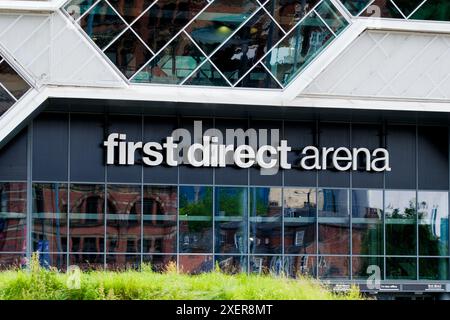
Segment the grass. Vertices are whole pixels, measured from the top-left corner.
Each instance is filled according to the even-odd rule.
[[[356,287],[346,293],[335,293],[328,291],[325,287],[315,280],[306,278],[292,279],[281,277],[240,274],[236,275],[229,275],[216,271],[193,276],[176,272],[174,266],[170,266],[165,273],[153,272],[148,265],[144,265],[141,271],[112,272],[108,271],[95,271],[79,273],[79,282],[74,281],[69,275],[52,270],[47,270],[39,267],[39,263],[34,257],[27,270],[13,270],[0,272],[0,300],[146,300],[267,300],[277,300],[281,299],[292,300],[350,300],[363,299]]]

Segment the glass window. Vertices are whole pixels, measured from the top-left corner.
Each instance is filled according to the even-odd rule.
[[[132,27],[136,32],[147,44],[154,52],[159,51],[165,45],[208,4],[207,0],[198,0],[194,1],[188,0],[159,0],[143,15],[142,15]]]
[[[209,255],[179,255],[179,271],[183,273],[192,274],[199,274],[207,272],[214,270],[214,261],[213,256]]]
[[[449,225],[448,202],[448,192],[432,192],[418,191],[418,212],[419,234],[419,254],[427,256],[445,256],[449,254],[448,246],[449,240]]]
[[[318,205],[319,239],[319,254],[350,254],[350,227],[349,229],[350,221],[348,199],[348,190],[340,189],[318,189],[317,201]]]
[[[389,190],[385,192],[385,214],[386,236],[386,255],[416,255],[416,222],[417,218],[416,205],[416,195],[415,191],[397,191]]]
[[[4,253],[0,254],[0,271],[7,271],[13,269],[21,269],[25,267],[27,263],[25,254],[2,254]]]
[[[419,279],[424,280],[450,280],[449,273],[449,262],[448,258],[419,258]]]
[[[243,187],[217,187],[215,194],[216,199],[215,203],[216,207],[215,214],[215,245],[216,243],[215,252],[218,253],[238,253],[243,254],[247,253],[248,226],[247,222],[248,216],[248,189]]]
[[[106,228],[106,249],[108,253],[129,253],[140,252],[141,244],[141,216],[142,212],[141,207],[141,187],[134,185],[107,185],[107,205]]]
[[[215,259],[216,263],[219,267],[221,271],[227,274],[234,274],[245,273],[247,270],[247,256],[241,255],[243,256],[233,256],[228,255],[224,256],[216,256]]]
[[[383,190],[352,190],[352,250],[353,254],[368,255],[380,255],[384,254],[384,246],[383,235],[384,231],[383,224]]]
[[[191,76],[182,84],[186,85],[209,86],[223,86],[228,87],[230,86],[226,80],[222,76],[215,66],[208,61],[205,61],[202,65],[197,71],[193,72]]]
[[[374,279],[378,276],[380,280],[384,279],[384,258],[375,256],[366,256],[362,257],[358,256],[352,256],[352,271],[353,279],[364,280]]]
[[[324,279],[348,279],[349,277],[350,261],[349,257],[343,256],[319,256],[318,259],[318,272],[319,278]]]
[[[386,257],[386,278],[389,280],[416,280],[417,276],[417,258],[402,258]]]
[[[294,278],[302,276],[317,277],[316,267],[317,269],[316,258],[317,257],[305,255],[299,255],[297,256],[284,256],[284,269],[286,274],[290,277]]]
[[[341,33],[349,23],[347,21],[340,13],[330,0],[325,0],[320,3],[315,10],[319,15],[333,31],[336,35],[337,34]]]
[[[258,188],[254,187],[250,189],[250,227],[249,252],[253,254],[280,254],[282,247],[282,218],[281,214],[282,206],[282,188]]]
[[[27,134],[28,130],[24,129],[18,134],[10,141],[4,146],[0,150],[0,180],[5,181],[14,181],[21,180],[25,181],[27,178]]]
[[[34,183],[32,186],[33,207],[32,220],[32,229],[33,251],[39,251],[42,255],[41,259],[46,254],[66,251],[67,247],[67,185],[55,183],[42,184]]]
[[[105,257],[104,253],[88,254],[90,253],[81,253],[77,254],[71,254],[69,257],[69,261],[70,265],[77,265],[81,270],[86,271],[96,270],[100,270],[104,269],[105,261]]]
[[[370,0],[340,0],[348,10],[350,13],[356,16],[372,1]]]
[[[142,42],[131,30],[128,30],[120,36],[117,40],[104,51],[108,57],[127,78],[131,77],[152,57],[152,53],[148,50]]]
[[[288,84],[334,39],[334,35],[317,15],[312,11],[305,20],[304,20],[283,39],[272,51],[265,60],[266,66],[284,87]]]
[[[213,221],[212,217],[213,213],[213,188],[201,186],[181,186],[179,190],[179,249],[180,253],[211,253],[213,248]]]
[[[33,129],[33,180],[38,181],[67,181],[68,175],[68,114],[57,114],[47,113],[41,114],[34,120]]]
[[[379,18],[379,17],[386,18],[393,18],[402,19],[404,18],[392,1],[380,0],[375,0],[367,9],[363,10],[360,15],[364,17],[368,17]]]
[[[282,0],[271,0],[264,6],[267,10],[274,18],[283,29],[287,32],[291,30],[296,24],[310,12],[319,1],[320,0],[292,0],[288,1]]]
[[[77,19],[87,11],[96,3],[96,0],[71,0],[64,8],[71,17],[76,20]]]
[[[280,275],[284,273],[283,266],[283,258],[280,256],[249,256],[249,272],[260,275],[268,275],[266,274],[275,275]]]
[[[237,31],[211,58],[213,62],[233,84],[237,82],[253,65],[257,63],[262,56],[282,37],[282,32],[265,11],[260,10]]]
[[[252,0],[216,0],[193,21],[187,28],[187,30],[190,35],[206,54],[210,54],[232,34],[241,24],[245,22],[250,15],[258,8],[257,2]]]
[[[284,238],[285,252],[292,254],[315,254],[317,250],[316,233],[317,209],[316,192],[316,188],[285,188],[283,192],[284,202]]]
[[[14,69],[4,60],[0,65],[0,82],[16,99],[20,99],[30,88],[30,87]]]
[[[412,19],[427,20],[450,21],[450,4],[445,0],[427,0],[411,17]]]
[[[1,87],[0,88],[0,116],[4,114],[16,101],[14,99],[6,90]]]
[[[104,218],[105,194],[104,185],[70,184],[70,199],[69,222],[70,227],[69,232],[69,244],[70,252],[104,252],[105,225]]]
[[[264,88],[267,89],[281,89],[281,87],[274,78],[264,67],[260,62],[259,64],[252,69],[236,86],[239,87]]]
[[[145,11],[155,0],[107,0],[125,20],[129,23],[131,23]]]
[[[116,254],[112,255],[106,255],[106,269],[110,271],[117,271],[136,270],[140,270],[141,260],[141,255],[125,254]]]
[[[27,223],[26,219],[27,215],[27,183],[0,183],[0,252],[26,252],[26,227]]]
[[[143,264],[144,264],[151,267],[151,269],[155,272],[160,272],[173,271],[174,267],[176,271],[177,265],[177,257],[174,255],[145,255],[144,253],[143,258]]]
[[[143,254],[164,253],[176,253],[177,249],[177,186],[144,186],[143,205]]]
[[[126,27],[126,25],[120,17],[106,1],[102,0],[97,4],[84,15],[79,22],[81,27],[92,40],[102,49],[111,43]]]

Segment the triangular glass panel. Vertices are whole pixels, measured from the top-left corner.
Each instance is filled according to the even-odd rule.
[[[450,21],[450,7],[448,4],[448,0],[427,0],[411,17],[411,19],[425,20],[446,21]]]
[[[194,40],[206,54],[210,54],[221,44],[237,29],[244,23],[259,6],[255,0],[216,0],[191,23],[186,29],[186,30]]]
[[[398,8],[402,11],[405,16],[406,17],[407,17],[417,9],[423,2],[423,0],[390,0],[393,2],[397,5]]]
[[[392,2],[383,0],[376,0],[360,14],[364,17],[379,18],[389,18],[404,19],[403,15],[402,15]]]
[[[20,99],[30,88],[27,82],[23,80],[23,78],[4,60],[0,65],[0,82],[16,99]]]
[[[211,63],[207,61],[196,71],[194,72],[184,84],[185,85],[209,86],[220,86],[227,87],[231,86],[228,83]]]
[[[288,1],[284,0],[270,0],[265,6],[265,8],[286,32],[290,31],[298,22],[314,8],[319,1],[320,0],[292,0]]]
[[[0,116],[6,112],[15,102],[15,101],[11,96],[4,88],[0,86]]]
[[[333,3],[329,0],[324,0],[315,10],[319,15],[332,30],[335,34],[339,34],[350,24],[342,15],[337,9]]]
[[[262,88],[275,89],[281,89],[281,87],[275,80],[271,74],[260,64],[259,64],[249,73],[238,83],[236,87]]]
[[[133,77],[132,82],[137,83],[149,83],[172,84],[179,84],[194,71],[197,67],[205,58],[202,53],[198,49],[184,33],[182,33],[147,64],[138,74]]]
[[[111,6],[104,1],[101,1],[90,10],[79,22],[81,27],[92,40],[102,49],[111,43],[126,27],[126,25],[117,13],[115,13]]]
[[[283,35],[283,32],[264,10],[260,10],[235,33],[211,58],[212,61],[217,67],[228,79],[233,84],[237,81],[252,67],[261,59],[263,55],[275,45]]]
[[[64,6],[64,10],[75,20],[76,20],[92,7],[96,2],[96,0],[72,0]]]
[[[344,5],[351,14],[355,16],[358,16],[361,12],[372,0],[341,0],[340,2]]]
[[[132,31],[129,28],[125,33],[120,36],[115,42],[104,51],[108,57],[127,78],[131,77],[134,74],[152,57],[152,54],[144,45]]]
[[[123,19],[129,23],[133,22],[136,18],[142,14],[154,1],[152,0],[108,0],[108,1],[114,8],[122,17]]]

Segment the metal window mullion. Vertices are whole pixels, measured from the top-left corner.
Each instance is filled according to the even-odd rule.
[[[408,19],[407,18],[403,12],[397,5],[393,0],[389,0],[394,7],[398,10],[404,19]]]
[[[335,38],[337,37],[336,33],[332,30],[328,24],[321,16],[316,10],[313,10],[313,11],[322,22],[323,23],[324,23],[327,29],[332,33]]]
[[[4,89],[7,93],[14,101],[15,102],[17,102],[17,100],[13,94],[0,82],[0,87]]]
[[[30,261],[33,249],[32,233],[33,225],[33,197],[32,178],[32,174],[33,165],[32,167],[33,155],[33,121],[31,121],[28,127],[27,138],[27,217],[26,222],[27,220],[26,241],[26,256],[29,262]]]
[[[71,113],[69,113],[68,118],[68,149],[67,154],[68,152],[67,163],[67,175],[68,179],[67,190],[67,209],[66,214],[67,219],[66,224],[67,224],[66,237],[67,237],[66,242],[66,255],[67,268],[69,267],[69,263],[70,263],[69,259],[70,245],[70,237],[69,239],[70,233],[69,234],[70,228],[70,214],[69,214],[71,210],[70,202],[71,184],[71,152]]]
[[[104,172],[104,223],[104,232],[103,257],[104,261],[103,262],[103,267],[106,271],[106,262],[107,240],[107,223],[108,207],[107,203],[108,199],[108,167],[109,166],[105,165]],[[109,116],[105,114],[104,120],[105,130],[109,131]]]
[[[269,16],[273,23],[274,22],[277,26],[282,32],[284,36],[285,35],[287,34],[287,30],[286,32],[282,26],[281,28],[281,26],[272,15],[265,7],[266,6],[262,6],[262,10],[266,12],[265,13]]]
[[[349,182],[350,187],[348,193],[347,199],[348,203],[349,223],[350,232],[349,235],[350,235],[349,240],[349,251],[350,255],[349,268],[350,268],[349,272],[349,276],[350,280],[353,280],[353,194],[352,190],[353,186],[353,175],[352,171],[350,171],[349,176]],[[350,148],[354,147],[353,146],[353,138],[352,140],[353,129],[352,122],[350,122],[349,127],[349,136]]]
[[[383,207],[383,217],[382,215],[383,223],[383,280],[385,280],[386,282],[387,276],[387,252],[386,247],[387,249],[386,227],[386,171],[384,171],[383,174],[383,193],[382,197]],[[385,122],[383,122],[382,127],[383,141],[384,147],[387,147],[387,127]]]
[[[144,163],[142,163],[141,166],[141,202],[140,200],[141,206],[141,222],[140,224],[141,228],[140,232],[141,236],[140,243],[140,270],[144,261],[144,247],[143,249],[144,241]],[[144,141],[145,129],[145,116],[141,114],[141,133],[142,141]]]
[[[316,233],[315,237],[316,243],[316,277],[318,280],[319,276],[319,257],[320,259],[319,252],[319,205],[318,207],[319,201],[319,172],[320,171],[316,170],[316,184],[315,188],[316,206]],[[320,144],[319,126],[319,122],[317,119],[315,122],[315,141],[318,147]]]
[[[81,14],[77,19],[73,19],[74,21],[78,23],[81,19],[85,17],[89,12],[91,12],[96,5],[102,1],[100,0],[95,1],[83,14]],[[69,17],[70,15],[66,10],[65,8],[64,11],[68,13]]]
[[[419,160],[418,151],[419,153],[418,142],[419,136],[417,119],[416,118],[415,133],[415,163],[416,185],[416,193],[415,210],[416,216],[415,214],[416,222],[416,280],[419,280],[419,232],[418,205],[418,201],[419,179]]]

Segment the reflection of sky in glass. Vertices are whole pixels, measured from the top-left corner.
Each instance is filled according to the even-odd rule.
[[[385,203],[386,213],[388,216],[392,214],[395,209],[398,209],[400,215],[405,215],[405,209],[410,209],[411,201],[415,201],[416,194],[415,191],[386,191],[385,196]]]
[[[418,192],[418,211],[421,217],[421,224],[428,224],[433,226],[432,230],[434,235],[437,237],[441,237],[441,224],[446,223],[442,220],[448,219],[448,197],[446,192]]]

